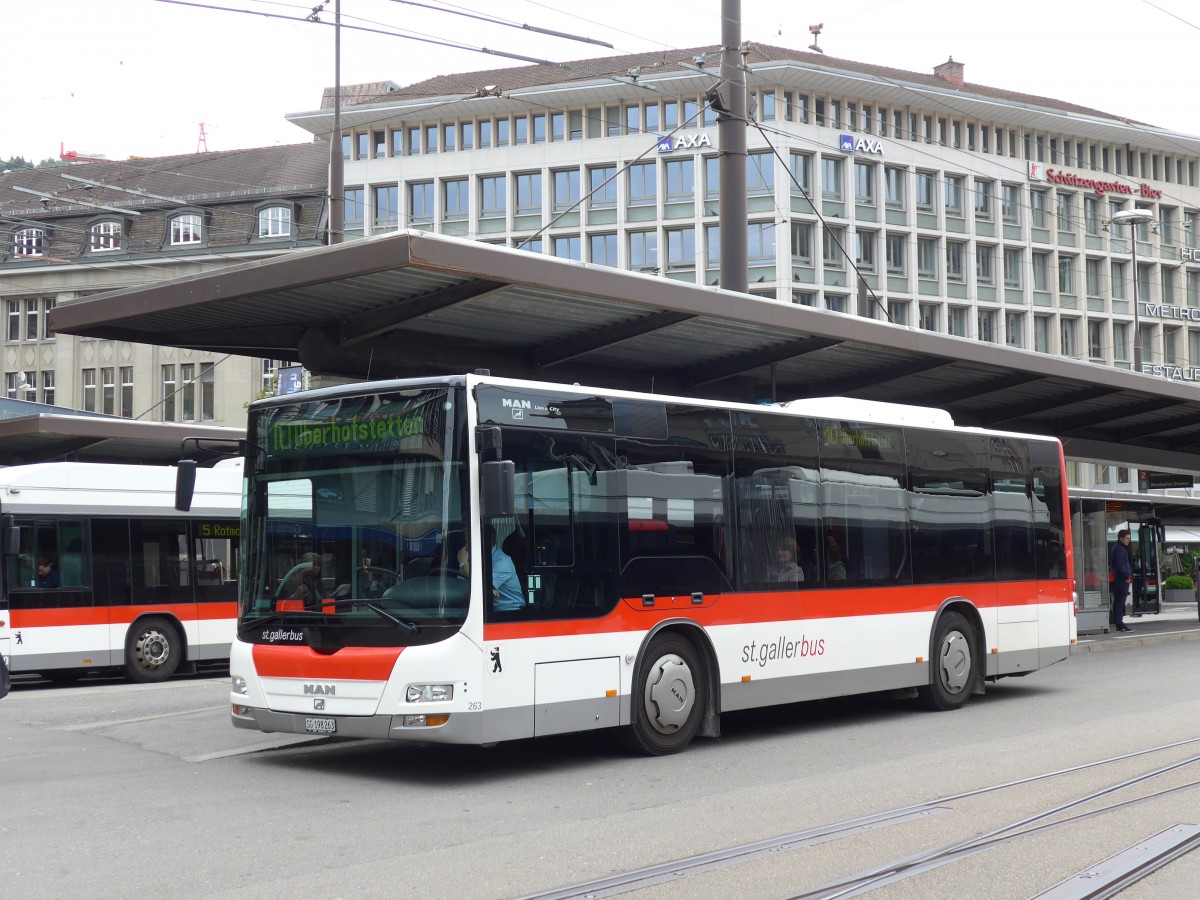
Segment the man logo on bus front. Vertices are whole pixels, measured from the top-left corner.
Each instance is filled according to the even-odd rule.
[[[498,646],[493,648],[490,653],[490,657],[493,664],[492,674],[502,673],[502,667],[500,659],[500,649]]]

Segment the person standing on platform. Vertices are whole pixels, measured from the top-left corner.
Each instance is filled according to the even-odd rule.
[[[1123,622],[1125,608],[1132,580],[1132,567],[1129,549],[1131,534],[1128,529],[1121,529],[1118,533],[1116,542],[1111,548],[1109,557],[1110,587],[1112,602],[1111,621],[1117,632],[1128,632],[1133,630]]]

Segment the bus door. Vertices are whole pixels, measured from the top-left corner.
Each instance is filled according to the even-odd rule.
[[[1130,524],[1133,540],[1130,548],[1133,573],[1133,580],[1130,598],[1134,615],[1161,612],[1161,601],[1159,555],[1159,548],[1163,537],[1161,521],[1155,518]]]
[[[0,566],[0,655],[6,664],[6,668],[11,669],[11,612],[9,602],[8,577],[6,562],[11,552],[16,553],[16,534],[14,522],[11,516],[5,516],[0,519],[0,550],[5,564]]]

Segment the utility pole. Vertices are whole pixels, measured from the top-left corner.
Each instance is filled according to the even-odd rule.
[[[340,74],[340,30],[341,26],[340,5],[341,0],[335,0],[335,21],[334,25],[335,45],[335,80],[333,102],[334,107],[333,132],[330,141],[329,216],[328,244],[342,243],[344,230],[344,204],[345,200],[343,142],[341,123]]]
[[[720,237],[720,285],[724,290],[748,293],[747,206],[746,167],[747,163],[747,90],[741,54],[741,0],[722,0],[722,50],[720,94],[727,105],[728,114],[718,116],[720,196],[719,207]]]

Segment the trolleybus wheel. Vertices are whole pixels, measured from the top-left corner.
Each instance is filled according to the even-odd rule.
[[[654,640],[646,651],[641,669],[635,683],[635,708],[631,730],[634,748],[650,755],[666,755],[680,751],[691,741],[698,729],[705,711],[706,674],[699,655],[690,641],[673,634],[668,634]]]
[[[160,618],[149,618],[138,621],[129,633],[126,648],[125,672],[131,680],[144,683],[161,682],[170,677],[178,668],[183,650],[182,643],[176,628],[167,621]]]
[[[957,709],[967,702],[972,692],[977,674],[974,630],[965,617],[958,612],[947,612],[939,618],[932,647],[934,655],[931,661],[931,684],[919,689],[919,695],[926,708],[942,711]]]

